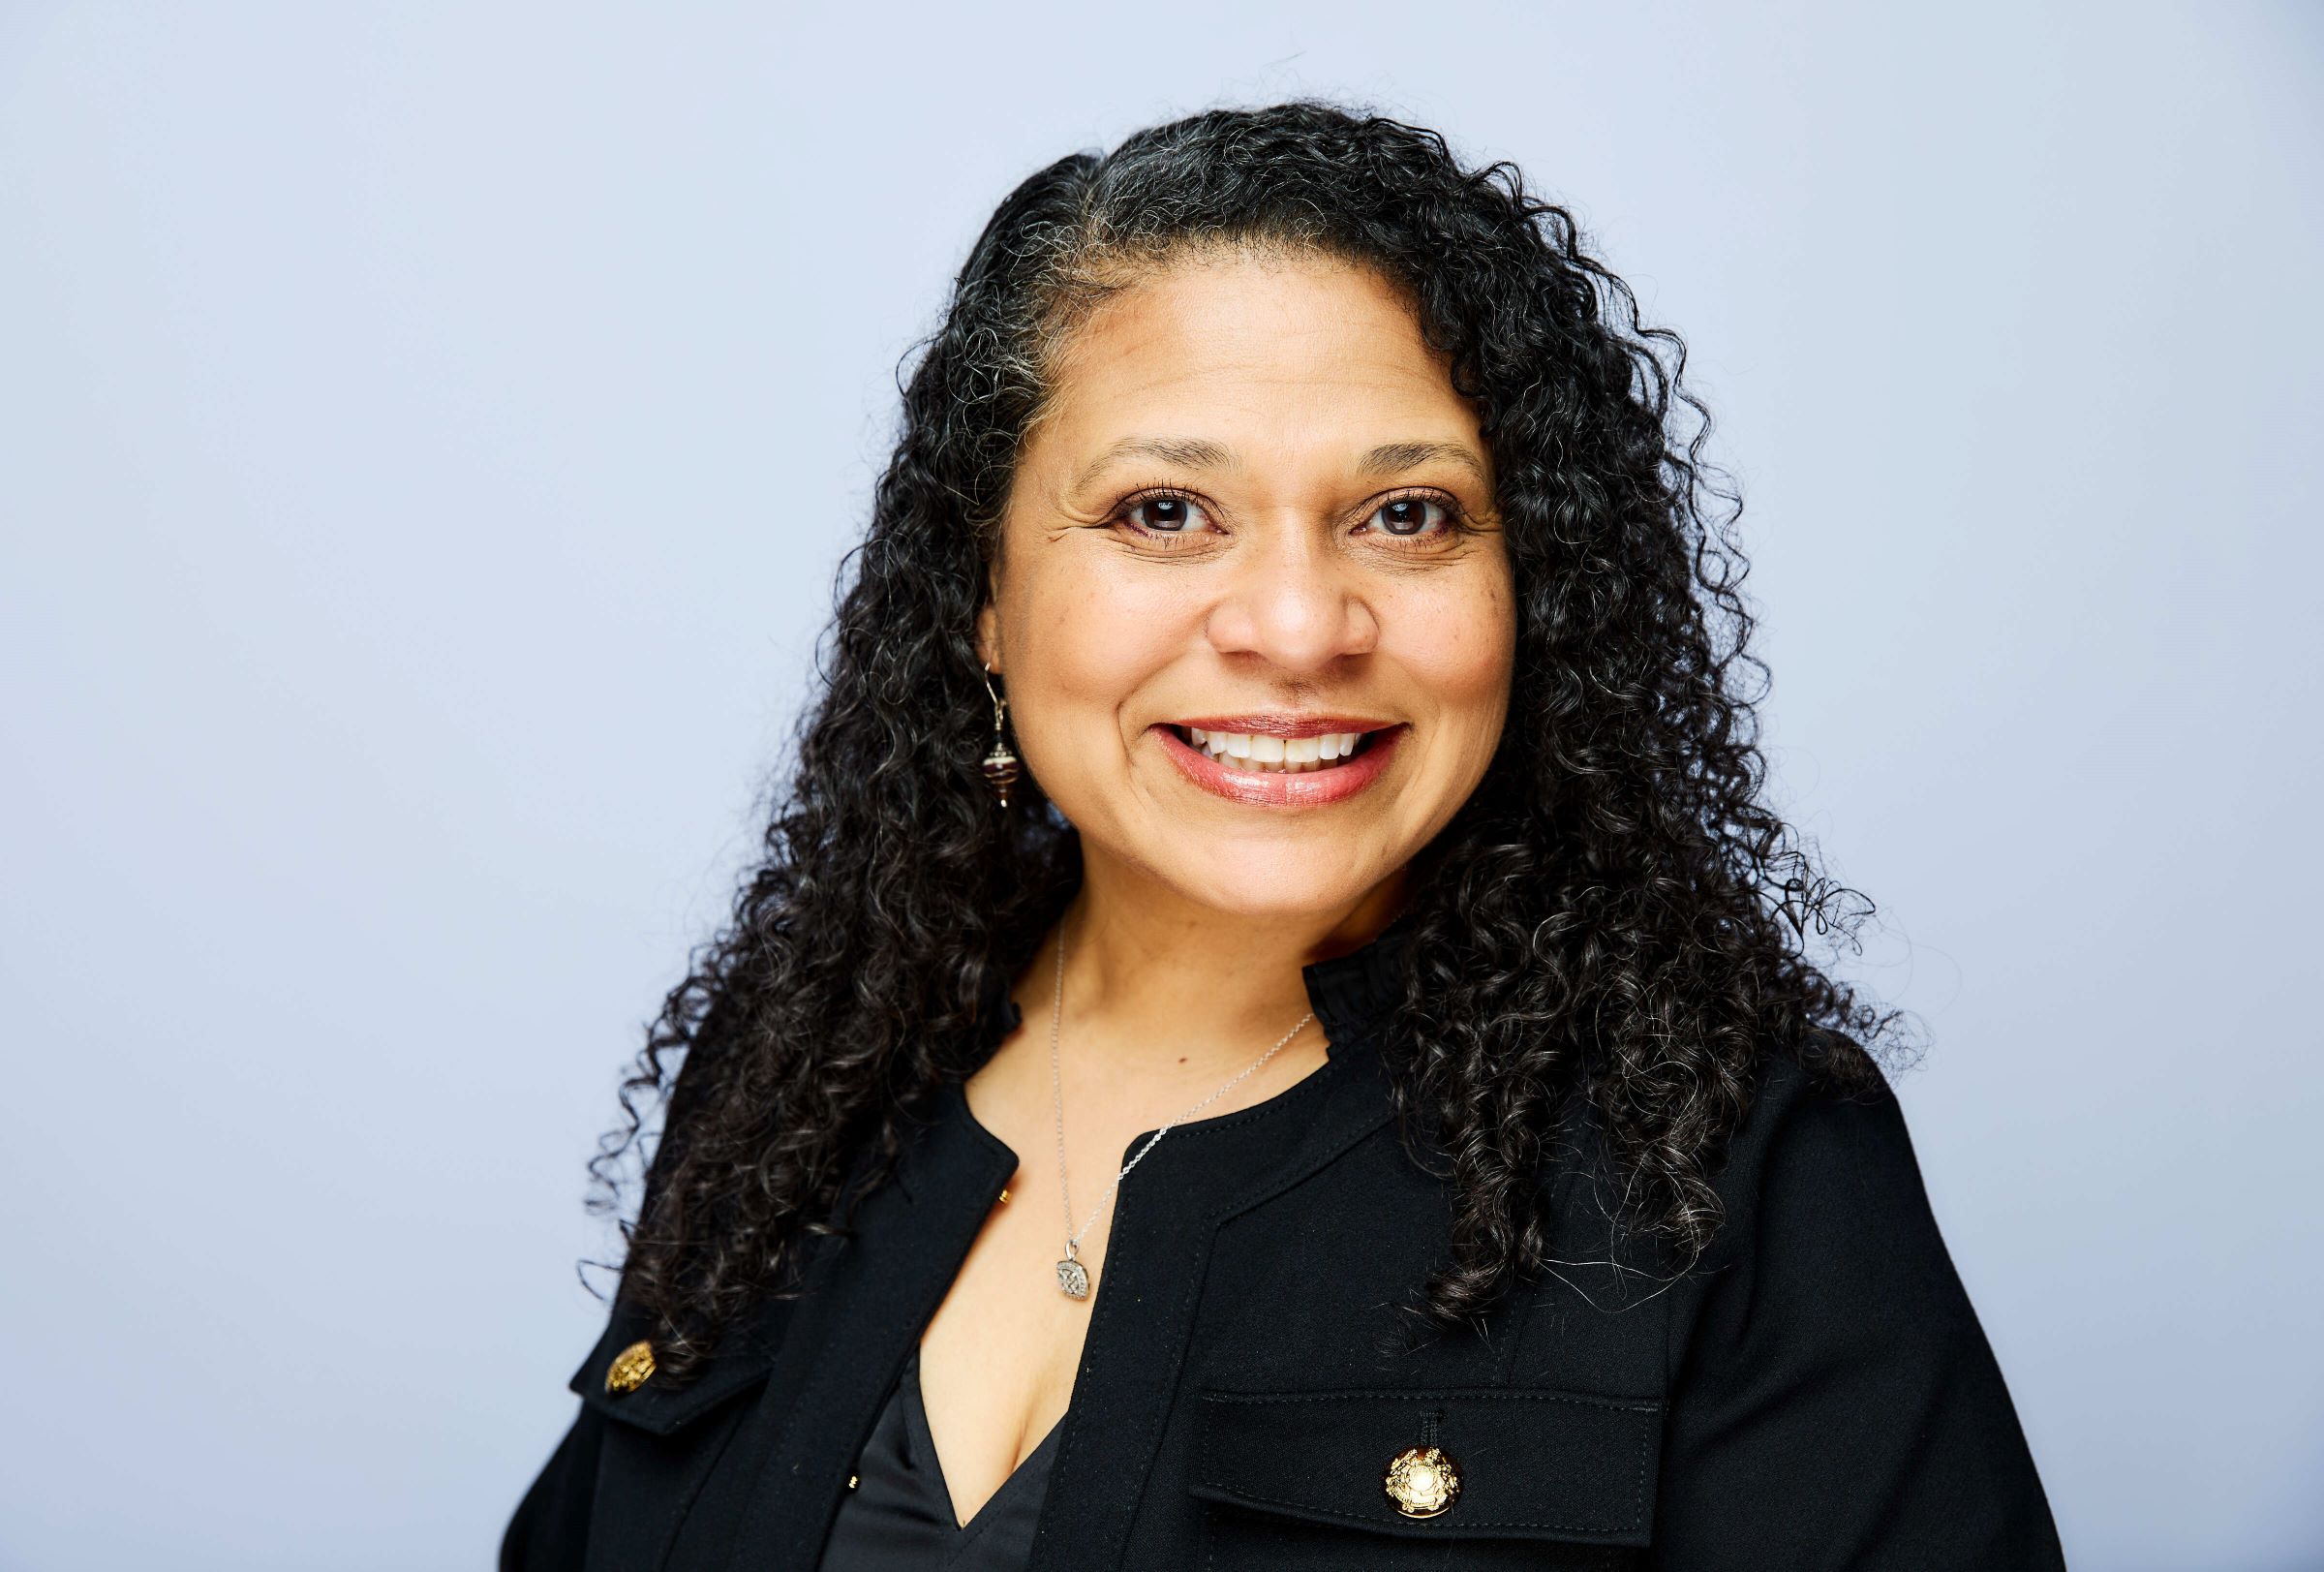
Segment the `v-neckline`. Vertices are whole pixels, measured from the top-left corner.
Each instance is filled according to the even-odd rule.
[[[944,1496],[945,1508],[957,1534],[966,1539],[992,1519],[994,1506],[1015,1492],[1022,1490],[1037,1463],[1044,1464],[1063,1427],[1061,1416],[965,1523],[960,1521],[955,1500],[933,1436],[920,1384],[920,1352],[914,1348],[903,1373],[904,1412],[914,1445],[925,1458]]]

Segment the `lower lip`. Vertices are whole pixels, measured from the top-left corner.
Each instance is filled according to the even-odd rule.
[[[1191,783],[1222,798],[1248,805],[1273,807],[1311,807],[1340,802],[1366,788],[1386,771],[1397,743],[1408,728],[1401,724],[1373,733],[1352,759],[1326,769],[1301,772],[1259,772],[1231,769],[1182,740],[1171,726],[1159,725],[1152,728],[1167,755]]]

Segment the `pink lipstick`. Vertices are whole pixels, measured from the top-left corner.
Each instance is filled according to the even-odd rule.
[[[1314,807],[1344,801],[1369,786],[1385,772],[1408,725],[1374,719],[1347,716],[1241,715],[1205,717],[1150,727],[1168,757],[1192,784],[1219,797],[1254,807]]]

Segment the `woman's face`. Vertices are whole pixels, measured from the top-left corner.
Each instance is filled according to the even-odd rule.
[[[979,647],[1004,683],[1018,752],[1082,838],[1086,866],[1155,880],[1198,905],[1239,914],[1345,914],[1392,882],[1473,791],[1493,755],[1506,715],[1514,645],[1514,594],[1487,455],[1475,418],[1401,297],[1373,272],[1333,260],[1235,257],[1179,260],[1112,296],[1074,333],[1059,360],[1051,411],[1026,442],[1006,510]]]

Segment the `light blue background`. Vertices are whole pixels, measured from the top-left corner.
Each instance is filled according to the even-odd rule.
[[[1743,493],[1781,801],[1882,914],[1852,975],[1920,1013],[1935,1049],[1904,1092],[1936,1207],[2010,1380],[2077,1568],[2218,1570],[2324,1565],[2318,975],[2319,385],[2324,31],[2312,7],[1747,7],[1332,5],[1011,8],[852,6],[843,19],[761,7],[83,6],[0,9],[0,950],[9,1122],[0,1149],[0,1564],[13,1569],[478,1567],[570,1413],[564,1383],[600,1322],[572,1267],[608,1241],[579,1210],[583,1166],[644,1022],[722,911],[893,417],[893,375],[989,208],[1035,164],[1177,111],[1310,91],[1358,95],[1521,167],[1575,207],[1656,320],[1679,328]]]

